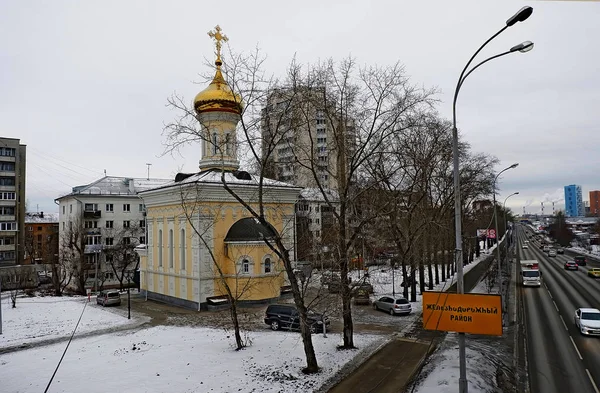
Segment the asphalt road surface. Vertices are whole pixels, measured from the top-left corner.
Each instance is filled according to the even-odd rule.
[[[587,307],[600,308],[600,281],[587,276],[587,272],[590,267],[600,267],[600,263],[588,260],[588,265],[580,267],[578,271],[564,270],[564,263],[573,257],[566,254],[549,257],[539,248],[539,243],[529,238],[529,249],[522,249],[526,236],[522,225],[518,231],[520,259],[535,259],[539,261],[542,274],[542,286],[538,288],[520,288],[523,302],[525,321],[530,392],[535,393],[571,392],[584,393],[600,393],[598,386],[600,382],[600,337],[583,337],[573,323],[576,308]]]

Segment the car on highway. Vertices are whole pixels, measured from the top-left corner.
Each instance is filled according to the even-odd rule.
[[[592,268],[588,270],[587,274],[589,277],[596,278],[600,278],[600,268]]]
[[[384,296],[373,302],[373,307],[375,310],[379,310],[387,312],[391,315],[409,315],[412,311],[412,307],[410,303],[406,298],[402,297]]]
[[[579,330],[582,335],[600,335],[600,310],[593,308],[580,308],[576,310],[574,318],[574,322],[576,326]]]
[[[522,248],[524,249],[528,249],[528,247],[529,249],[528,244],[523,244]]]
[[[560,247],[561,248],[557,248],[556,252],[558,253],[556,254],[564,254],[564,248]]]
[[[572,259],[580,266],[584,266],[587,265],[587,260],[585,256],[576,256]]]
[[[551,257],[556,257],[557,255],[557,254],[556,250],[552,249],[550,249],[548,253],[548,256]]]
[[[567,261],[566,263],[565,261],[564,268],[566,270],[578,270],[578,266],[576,262],[572,261]]]

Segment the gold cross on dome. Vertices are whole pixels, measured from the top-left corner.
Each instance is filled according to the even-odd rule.
[[[213,38],[215,40],[216,50],[217,60],[219,60],[220,62],[221,52],[221,41],[226,42],[228,41],[228,37],[221,33],[221,29],[219,25],[217,25],[213,31],[209,31],[208,33],[209,37]]]

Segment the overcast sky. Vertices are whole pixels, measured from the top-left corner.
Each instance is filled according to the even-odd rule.
[[[19,138],[27,147],[27,198],[31,210],[59,211],[52,200],[76,186],[102,178],[104,169],[113,176],[145,177],[148,163],[151,177],[173,178],[178,171],[196,172],[200,153],[200,145],[182,150],[182,157],[160,157],[163,150],[162,125],[175,116],[164,104],[174,91],[190,100],[205,86],[198,75],[207,71],[203,59],[212,57],[214,46],[206,33],[219,23],[235,51],[252,51],[257,45],[268,57],[266,68],[280,77],[295,54],[303,64],[327,58],[341,59],[352,54],[360,64],[389,64],[402,61],[413,83],[441,89],[439,111],[450,118],[453,89],[460,71],[473,52],[523,5],[532,5],[535,11],[529,20],[509,28],[480,54],[482,60],[528,39],[536,44],[531,53],[516,53],[494,61],[477,70],[463,86],[457,108],[458,126],[474,150],[496,155],[501,161],[498,171],[518,161],[519,167],[504,173],[499,183],[502,202],[509,193],[520,192],[506,203],[520,213],[526,204],[528,212],[540,211],[540,202],[562,199],[564,184],[582,184],[585,201],[590,190],[600,189],[600,71],[600,3],[565,1],[363,1],[305,1],[293,3],[278,1],[232,1],[228,2],[188,1],[0,1],[0,136]],[[551,203],[545,203],[545,212],[551,211]]]

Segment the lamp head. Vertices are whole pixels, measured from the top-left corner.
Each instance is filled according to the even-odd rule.
[[[512,195],[518,195],[519,193],[520,192],[516,192]]]
[[[514,164],[509,167],[509,168],[513,169],[517,167],[519,164],[517,163]]]
[[[522,43],[521,43],[510,48],[510,52],[514,52],[518,51],[522,53],[525,53],[533,49],[534,45],[534,43],[530,41],[526,41]]]
[[[518,22],[522,22],[529,18],[533,12],[533,8],[529,6],[525,6],[522,8],[514,15],[505,22],[508,27],[512,26]]]

